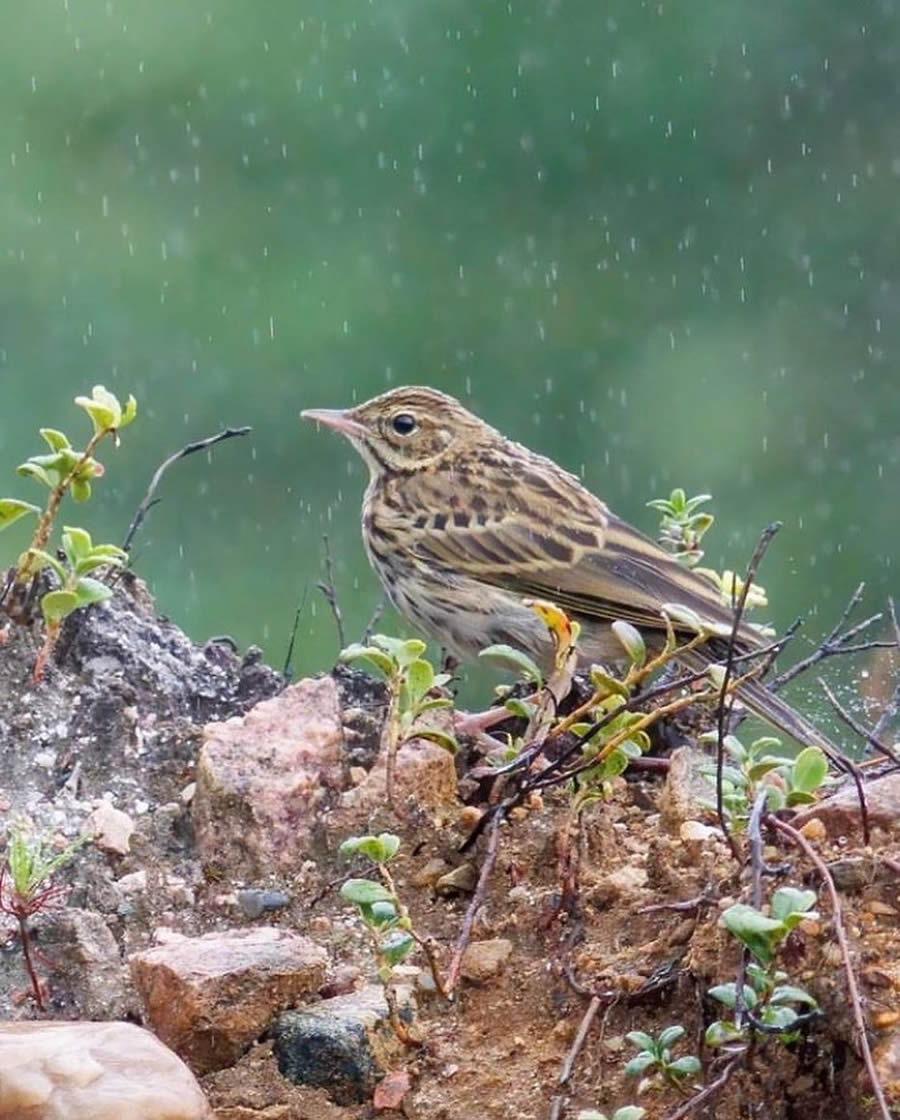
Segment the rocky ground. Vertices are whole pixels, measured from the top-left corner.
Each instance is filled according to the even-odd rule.
[[[72,616],[43,682],[31,680],[39,635],[13,623],[0,634],[0,815],[60,850],[85,832],[92,837],[52,879],[67,890],[31,920],[45,1000],[40,1010],[30,991],[15,921],[0,915],[0,1117],[216,1117],[220,1120],[359,1120],[380,1113],[433,1120],[573,1120],[580,1110],[641,1103],[650,1119],[675,1116],[699,1090],[724,1074],[728,1060],[703,1048],[703,1030],[721,1011],[705,993],[736,976],[739,949],[717,920],[727,905],[747,898],[748,880],[698,803],[691,752],[682,751],[667,771],[615,784],[611,797],[585,810],[576,894],[560,912],[562,834],[568,795],[554,790],[515,809],[495,834],[496,857],[452,1001],[438,995],[419,952],[397,970],[397,997],[411,1036],[403,1043],[391,1029],[365,929],[338,893],[344,878],[371,870],[337,851],[346,836],[391,831],[403,842],[391,866],[400,896],[446,972],[487,854],[489,835],[463,851],[489,790],[464,774],[477,758],[467,749],[457,758],[421,739],[399,752],[394,809],[387,804],[380,740],[387,700],[385,686],[345,667],[289,686],[252,651],[241,656],[226,639],[195,646],[173,624],[157,618],[140,582],[128,576],[110,603]],[[792,933],[781,965],[816,997],[824,1013],[791,1045],[762,1037],[722,1090],[689,1106],[694,1116],[865,1120],[879,1114],[864,1067],[828,898],[808,857],[771,833],[763,856],[793,884],[818,890],[817,914]],[[897,778],[892,774],[869,785],[873,844],[862,847],[857,802],[839,797],[796,821],[833,872],[878,1072],[890,1100],[900,1101],[900,897]],[[655,1032],[674,1023],[687,1029],[675,1052],[700,1055],[704,1070],[680,1087],[649,1083],[638,1100],[638,1078],[624,1076],[629,1030]],[[590,1007],[595,1013],[580,1047],[572,1045]]]

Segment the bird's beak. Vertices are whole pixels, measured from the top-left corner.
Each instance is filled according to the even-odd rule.
[[[364,427],[353,416],[351,410],[313,409],[307,409],[300,413],[301,418],[311,420],[324,425],[352,438],[360,438],[364,433]]]

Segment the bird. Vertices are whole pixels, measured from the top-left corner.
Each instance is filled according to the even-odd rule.
[[[678,604],[698,616],[711,638],[680,658],[693,670],[725,660],[735,613],[711,578],[685,566],[657,543],[617,515],[575,476],[552,460],[508,438],[449,395],[427,386],[397,387],[347,409],[305,409],[300,415],[345,436],[369,467],[369,480],[362,502],[362,536],[367,556],[394,607],[418,630],[438,641],[458,660],[467,661],[492,644],[506,644],[527,653],[545,667],[553,663],[553,643],[548,629],[526,601],[549,600],[579,623],[579,664],[621,662],[624,651],[610,624],[620,619],[637,627],[650,650],[662,649],[666,638],[665,605]],[[754,678],[737,686],[736,695],[747,710],[802,745],[819,745],[828,755],[841,757],[837,747],[803,715]],[[767,642],[760,630],[742,619],[736,629],[734,651],[740,655],[762,650]],[[686,642],[697,634],[686,617],[671,619],[677,636]]]

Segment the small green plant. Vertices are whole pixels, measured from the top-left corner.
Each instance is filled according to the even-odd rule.
[[[806,747],[793,757],[783,752],[781,740],[771,736],[758,737],[748,747],[734,734],[724,737],[723,745],[727,761],[723,768],[723,805],[730,824],[738,831],[746,827],[757,791],[763,784],[766,788],[766,809],[770,812],[812,803],[828,779],[828,760],[821,748],[814,746]],[[716,779],[716,766],[711,763],[701,768],[701,772],[714,787]],[[718,735],[713,732],[700,736],[701,741],[715,743]],[[716,808],[712,799],[703,803],[710,809]]]
[[[721,921],[725,928],[736,937],[753,959],[748,961],[739,1002],[737,982],[714,986],[708,995],[736,1013],[733,1021],[717,1020],[707,1028],[705,1040],[712,1047],[748,1041],[754,1030],[777,1034],[784,1042],[796,1037],[792,1029],[818,1009],[816,1001],[804,988],[788,983],[787,973],[771,968],[776,956],[787,936],[804,920],[819,917],[814,908],[816,898],[815,891],[784,887],[773,892],[768,915],[750,905],[739,903],[730,907],[722,914]]]
[[[711,495],[703,493],[688,499],[683,488],[672,489],[668,499],[661,498],[648,501],[647,506],[662,513],[658,539],[662,545],[687,567],[694,568],[704,556],[699,544],[714,522],[714,515],[699,508],[711,500]]]
[[[576,1116],[576,1120],[641,1120],[645,1114],[646,1110],[638,1106],[630,1105],[619,1108],[610,1116],[597,1110],[580,1110]]]
[[[672,1047],[685,1035],[685,1029],[680,1025],[673,1025],[662,1030],[656,1038],[644,1031],[631,1031],[626,1036],[627,1041],[638,1049],[638,1054],[626,1063],[624,1071],[627,1076],[654,1075],[659,1077],[680,1090],[687,1078],[699,1072],[701,1068],[700,1060],[695,1055],[685,1055],[679,1058],[672,1058]]]
[[[413,1043],[408,1027],[401,1018],[393,982],[394,968],[405,961],[417,944],[424,948],[437,989],[443,993],[443,987],[431,946],[414,930],[408,910],[399,897],[388,865],[399,849],[401,840],[394,834],[382,833],[377,836],[369,835],[347,838],[338,849],[344,857],[365,856],[377,869],[382,882],[361,878],[349,878],[341,887],[341,898],[355,906],[371,940],[375,956],[377,976],[384,989],[391,1025],[398,1038],[405,1043]]]
[[[118,444],[120,430],[132,422],[137,414],[136,400],[131,395],[123,407],[114,395],[98,384],[90,397],[78,396],[74,402],[86,412],[93,426],[93,433],[84,450],[74,449],[65,433],[53,428],[40,428],[40,433],[50,450],[48,454],[32,456],[17,468],[19,474],[34,480],[50,491],[43,512],[38,506],[12,498],[0,499],[0,531],[32,513],[39,517],[30,545],[19,559],[8,592],[23,588],[44,568],[51,567],[61,585],[46,592],[39,601],[47,627],[46,639],[35,664],[35,679],[40,680],[45,665],[54,647],[62,621],[78,608],[110,598],[109,588],[87,574],[102,566],[121,566],[127,555],[113,545],[93,545],[89,535],[84,529],[65,527],[62,542],[65,565],[47,551],[56,516],[66,493],[77,502],[85,502],[91,495],[93,481],[104,475],[104,467],[93,457],[97,446],[106,437]],[[20,621],[31,621],[26,611]],[[16,611],[9,610],[10,617],[16,618]]]
[[[423,656],[427,645],[419,639],[401,639],[379,634],[373,636],[368,645],[352,644],[340,653],[340,662],[362,660],[375,667],[388,681],[391,698],[382,738],[382,747],[386,757],[388,802],[393,805],[393,781],[396,752],[405,742],[415,739],[426,739],[453,753],[459,749],[454,736],[448,732],[421,724],[421,717],[429,712],[452,708],[454,702],[447,697],[434,694],[450,681],[449,674],[435,672],[433,665]]]
[[[8,830],[6,860],[0,871],[0,911],[15,920],[34,1000],[40,1010],[44,1010],[44,992],[35,968],[35,958],[38,954],[33,944],[28,924],[30,918],[57,903],[68,888],[50,883],[51,876],[70,861],[78,850],[86,841],[86,837],[75,841],[59,853],[51,854],[41,839],[30,837],[21,826],[13,826]]]

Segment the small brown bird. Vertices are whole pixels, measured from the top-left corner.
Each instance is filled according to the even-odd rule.
[[[506,643],[529,653],[546,666],[553,656],[547,628],[522,601],[528,597],[551,600],[581,623],[580,651],[583,662],[622,660],[623,651],[608,625],[619,618],[638,626],[650,648],[660,648],[665,638],[664,604],[677,604],[690,608],[707,624],[730,632],[734,615],[711,580],[686,568],[648,537],[614,515],[604,503],[556,463],[508,439],[449,396],[426,387],[402,387],[347,410],[305,410],[301,415],[345,434],[366,462],[371,475],[362,506],[362,533],[367,554],[391,601],[406,618],[463,660],[494,643]],[[736,694],[748,709],[794,739],[836,752],[836,748],[798,712],[756,681],[747,681]],[[684,658],[693,669],[717,662],[725,655],[723,639],[713,639]],[[761,648],[766,642],[757,629],[743,622],[738,632],[739,653]],[[694,633],[677,625],[689,639]]]

